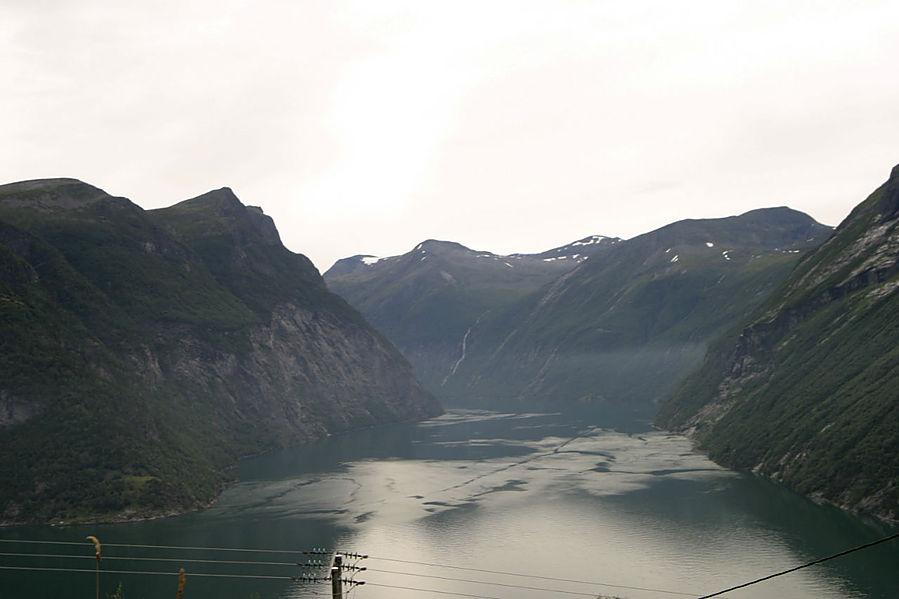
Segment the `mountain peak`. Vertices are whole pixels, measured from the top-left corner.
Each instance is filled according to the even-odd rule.
[[[883,191],[882,208],[884,212],[883,221],[893,218],[899,213],[899,165],[895,165],[891,171],[890,177],[882,187]]]
[[[281,244],[280,236],[271,217],[265,215],[261,207],[244,205],[230,187],[223,187],[205,193],[199,196],[183,201],[168,208],[163,209],[159,212],[173,214],[190,214],[195,217],[210,216],[219,221],[220,226],[225,223],[232,223],[228,227],[241,223],[248,223],[260,234],[267,243],[274,244]]]
[[[359,254],[351,257],[340,259],[324,274],[326,280],[331,277],[337,277],[347,275],[366,270],[367,269],[381,260],[380,258],[374,256]]]
[[[34,208],[42,211],[73,210],[84,208],[99,201],[112,198],[109,194],[98,188],[73,178],[52,178],[46,179],[29,180],[0,185],[0,205],[11,208]]]
[[[751,210],[740,215],[739,218],[749,222],[769,220],[775,222],[782,222],[786,220],[804,223],[815,222],[813,218],[807,214],[786,206],[779,206],[777,207],[768,207]]]
[[[470,249],[456,242],[431,239],[428,239],[418,244],[412,251],[419,251],[421,250],[438,254],[445,253],[452,251],[471,251]]]
[[[244,206],[230,187],[223,187],[205,193],[177,204],[175,206],[189,205],[195,207],[202,207],[215,210],[220,214],[224,214],[231,210],[241,210]]]
[[[590,236],[582,238],[568,244],[547,250],[534,256],[545,261],[572,261],[579,263],[589,259],[590,256],[615,244],[623,240],[619,238],[595,234]],[[526,256],[522,254],[513,254],[513,256]]]
[[[657,424],[683,432],[700,441],[712,459],[725,466],[745,468],[830,504],[895,520],[899,515],[899,460],[892,444],[897,426],[896,391],[899,381],[899,355],[895,351],[895,334],[899,302],[895,284],[899,268],[899,251],[894,240],[899,222],[899,167],[894,167],[889,180],[858,205],[825,242],[801,260],[784,281],[754,314],[709,348],[705,364],[693,374],[659,413]]]

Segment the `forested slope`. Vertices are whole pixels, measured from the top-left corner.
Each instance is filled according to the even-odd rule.
[[[339,297],[330,293],[309,260],[284,248],[271,219],[258,209],[244,206],[227,187],[166,209],[149,211],[74,179],[54,179],[0,185],[0,447],[0,522],[23,522],[140,517],[195,508],[213,500],[227,478],[224,468],[241,456],[315,439],[332,432],[385,422],[420,418],[441,412],[434,398],[420,387],[403,357]]]
[[[801,262],[782,286],[742,328],[717,342],[701,367],[659,413],[658,425],[695,436],[714,460],[731,467],[749,469],[779,481],[800,492],[852,509],[894,519],[899,515],[899,343],[899,167],[895,167],[888,181],[857,207],[837,229],[832,238]]]

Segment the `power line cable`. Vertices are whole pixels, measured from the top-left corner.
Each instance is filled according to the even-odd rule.
[[[698,594],[662,589],[615,584],[603,582],[571,579],[530,574],[519,572],[512,572],[475,568],[383,557],[367,556],[371,559],[467,571],[537,579],[555,582],[562,582],[612,588],[643,591],[694,597]],[[273,553],[307,553],[299,550],[280,550],[253,548],[233,548],[135,544],[111,543],[104,543],[104,547],[138,548],[143,549],[192,550],[223,551]],[[69,545],[82,546],[91,544],[82,542],[0,539],[0,542]],[[321,549],[316,553],[334,553]],[[346,553],[337,551],[335,553]]]
[[[316,567],[311,565],[296,563],[298,562],[281,562],[234,560],[185,559],[181,558],[148,557],[126,556],[115,556],[103,555],[103,561],[112,560],[137,561],[155,561],[187,563],[225,564],[234,565],[258,565],[271,566]],[[59,554],[25,553],[0,552],[0,556],[15,557],[53,558],[72,559],[86,559],[95,560],[95,556],[89,555]]]
[[[297,582],[308,582],[299,577],[285,576],[235,574],[208,573],[188,572],[187,577],[228,578],[270,580],[277,580]],[[81,573],[96,573],[95,569],[59,568],[33,567],[0,566],[0,570],[16,570],[46,572]],[[178,576],[179,572],[169,572],[138,570],[108,570],[101,570],[101,574],[147,575]],[[325,593],[310,591],[313,595],[331,597],[331,593]]]
[[[411,564],[485,573],[538,579],[556,582],[564,582],[594,586],[598,586],[623,589],[653,592],[686,596],[695,597],[698,593],[692,593],[662,589],[613,584],[604,582],[562,578],[530,574],[519,572],[514,572],[493,570],[432,563],[374,556],[369,556],[369,559]],[[372,568],[369,568],[370,571],[376,571]]]
[[[721,595],[725,593],[749,586],[805,568],[840,557],[886,542],[899,538],[899,532],[872,542],[868,543],[822,558],[773,574],[745,583],[735,586],[710,594],[702,596],[698,599],[707,599]]]
[[[409,587],[367,582],[366,585],[429,593],[466,597],[480,599],[503,599],[498,597],[415,587]],[[187,575],[191,577],[206,577],[275,580],[302,582],[302,580],[295,577],[262,575],[226,574],[189,572]],[[78,573],[96,573],[95,569],[61,568],[10,566],[0,566],[0,570]],[[167,572],[140,570],[102,570],[102,574],[147,575],[159,575],[175,577],[179,574],[173,571]],[[592,593],[576,593],[585,596],[596,596]],[[564,593],[566,591],[551,591]]]
[[[235,552],[283,553],[305,553],[304,551],[293,549],[271,549],[249,548],[234,548],[187,546],[154,545],[140,544],[107,543],[103,543],[103,547],[139,548],[148,549],[192,550]],[[18,539],[0,539],[0,542],[11,543],[42,544],[86,546],[91,546],[91,544],[86,542],[61,541],[28,540]]]
[[[380,587],[414,591],[466,597],[480,599],[503,599],[498,597],[447,591],[443,591],[411,587],[392,585],[383,584],[368,582],[365,586],[375,586]]]
[[[208,577],[231,578],[284,580],[293,581],[297,577],[283,576],[261,575],[189,572],[186,576],[195,577]],[[5,570],[39,571],[44,572],[87,573],[95,573],[96,569],[59,568],[14,566],[4,566],[0,565],[0,569]],[[168,572],[141,570],[100,570],[101,574],[155,575],[178,576],[179,573],[174,571]]]
[[[457,582],[479,584],[527,590],[542,591],[557,593],[595,597],[597,593],[593,592],[585,592],[569,591],[540,587],[476,580],[464,579],[432,575],[403,572],[398,571],[369,568],[367,572],[377,572],[416,577],[420,577]],[[625,588],[632,590],[650,591],[671,593],[675,593],[693,597],[696,593],[678,593],[674,591],[662,591],[658,589],[653,589],[637,587],[621,587],[621,585],[611,585],[603,583],[595,583],[594,586]]]
[[[370,569],[366,571],[458,582],[527,590],[542,591],[595,597],[595,593],[575,592],[507,583],[449,577],[380,569]],[[238,565],[282,566],[295,567],[304,565],[291,562],[277,562],[259,561],[194,559],[172,558],[127,556],[105,556],[104,560],[192,563]],[[92,560],[96,557],[89,555],[0,552],[0,556],[59,559],[83,559]],[[358,571],[351,566],[350,581]],[[597,586],[614,586],[597,583]],[[638,590],[655,590],[642,588]],[[353,563],[358,563],[358,559]]]
[[[366,582],[365,585],[429,593],[467,597],[481,599],[503,599],[498,597],[415,587],[410,587]],[[186,576],[195,577],[205,577],[296,581],[303,582],[295,577],[281,576],[234,574],[206,573],[189,572]],[[9,566],[0,566],[0,570],[10,570],[71,573],[95,573],[95,569],[61,568]],[[179,574],[173,571],[167,572],[140,570],[101,570],[102,574],[147,575],[177,576]],[[564,591],[549,589],[530,588],[533,590],[550,591],[548,592],[594,597],[596,593],[588,593]],[[525,590],[530,587],[517,587]]]
[[[553,577],[523,573],[474,568],[375,556],[367,556],[372,559],[385,561],[484,573],[570,583],[689,596],[697,594],[668,590]],[[773,574],[710,594],[699,597],[699,599],[708,599],[821,563],[831,560],[883,543],[899,538],[898,533]],[[297,550],[281,549],[235,548],[105,543],[107,547],[155,549],[277,553],[309,553]],[[523,586],[481,581],[470,581],[430,575],[416,574],[383,570],[381,572],[432,578],[444,578],[448,580],[535,590],[549,590]],[[83,546],[90,544],[82,542],[30,540],[22,539],[0,539],[0,542],[13,543]],[[376,583],[367,583],[376,586],[472,597],[486,597],[478,595],[387,585]],[[283,565],[301,565],[293,563],[271,562],[246,562],[223,560],[180,560],[202,563],[219,563]],[[208,574],[194,573],[193,576],[202,576],[244,578],[263,578],[291,580],[295,577],[283,577],[251,575]],[[0,569],[13,570],[34,570],[80,572],[96,572],[91,569],[36,568],[0,566]],[[156,561],[180,561],[176,558],[114,557],[109,559],[124,559]],[[170,573],[143,571],[114,571],[108,570],[105,572],[128,574],[163,574],[170,575]],[[566,591],[551,591],[572,594],[588,594]],[[66,555],[61,557],[82,557]],[[326,553],[323,549],[316,553]]]

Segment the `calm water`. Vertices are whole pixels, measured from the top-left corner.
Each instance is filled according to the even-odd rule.
[[[332,438],[318,444],[242,462],[237,471],[241,482],[228,489],[213,509],[176,518],[136,524],[55,528],[33,527],[0,530],[0,539],[46,540],[59,545],[0,542],[1,566],[82,569],[84,573],[0,570],[0,598],[94,598],[93,550],[83,538],[94,534],[104,543],[100,597],[113,593],[121,582],[125,599],[176,597],[178,568],[188,572],[184,598],[307,598],[331,595],[328,583],[294,582],[289,576],[323,575],[324,571],[294,565],[315,558],[298,552],[319,547],[366,554],[352,598],[369,599],[470,596],[504,599],[613,596],[636,599],[699,597],[894,533],[897,529],[812,503],[760,478],[724,471],[693,450],[684,438],[649,430],[645,424],[618,421],[595,414],[525,413],[455,410],[443,417],[416,425],[394,426]],[[735,598],[899,598],[899,541],[895,541],[726,595]],[[267,551],[217,551],[184,547],[262,549]],[[48,557],[20,557],[13,553],[43,554]],[[113,573],[137,570],[161,574]]]

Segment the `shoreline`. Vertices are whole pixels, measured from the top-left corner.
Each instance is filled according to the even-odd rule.
[[[124,524],[137,523],[176,517],[203,511],[212,507],[216,504],[223,493],[231,486],[239,483],[240,479],[234,478],[224,482],[216,494],[208,501],[186,509],[171,509],[156,513],[142,513],[136,510],[125,516],[127,510],[106,516],[88,517],[84,519],[51,521],[0,521],[0,530],[20,527],[33,526],[59,528],[83,525]],[[438,417],[446,412],[444,407],[442,413],[418,419],[401,420],[335,432],[326,432],[320,436],[304,442],[279,448],[270,449],[241,456],[233,463],[221,468],[221,472],[229,472],[235,470],[241,461],[270,454],[276,451],[282,451],[286,449],[307,446],[317,443],[329,438],[354,433],[359,431],[422,422]]]
[[[179,510],[171,510],[158,513],[142,514],[136,511],[127,516],[120,512],[107,518],[102,517],[73,520],[45,521],[27,521],[23,522],[7,521],[0,522],[0,530],[21,527],[31,526],[61,528],[86,525],[126,524],[144,522],[176,517],[205,510],[215,505],[227,487],[239,481],[228,482],[210,501],[189,509]]]
[[[700,447],[698,441],[695,436],[686,431],[681,431],[666,429],[653,423],[652,428],[656,430],[680,435],[690,440],[694,451],[701,453],[717,465],[734,472],[749,474],[773,483],[819,505],[826,505],[861,519],[870,518],[889,525],[899,525],[899,515],[893,516],[888,513],[884,514],[877,511],[862,511],[826,498],[819,492],[808,494],[800,492],[785,483],[754,469],[739,469],[720,463],[709,456],[708,452]],[[858,504],[865,504],[864,499]]]

